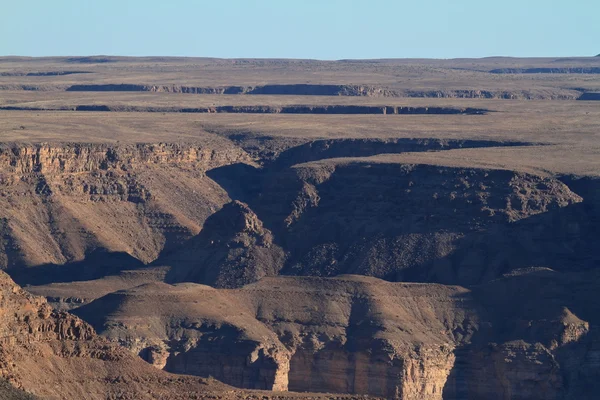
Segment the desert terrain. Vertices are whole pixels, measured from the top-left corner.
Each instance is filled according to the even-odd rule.
[[[40,58],[0,57],[0,269],[0,307],[3,332],[0,341],[0,399],[99,399],[293,399],[597,399],[600,392],[600,152],[600,57],[368,60],[341,61],[92,56]]]

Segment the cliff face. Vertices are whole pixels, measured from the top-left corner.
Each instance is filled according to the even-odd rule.
[[[391,148],[392,152],[487,145],[479,142],[323,141],[301,145],[255,167],[244,151],[235,147],[230,154],[169,145],[79,150],[63,153],[17,151],[7,154],[5,192],[7,217],[2,222],[6,260],[26,260],[21,254],[46,254],[34,251],[48,231],[60,250],[111,246],[140,243],[123,251],[145,261],[140,254],[159,256],[155,264],[102,279],[73,284],[47,287],[78,300],[76,306],[122,288],[75,311],[107,337],[158,368],[166,371],[215,378],[240,388],[347,393],[400,399],[483,398],[584,398],[600,375],[597,361],[597,314],[592,295],[599,279],[594,274],[598,191],[595,182],[553,178],[539,174],[478,167],[419,165],[395,162],[392,156],[343,160],[330,158],[370,156]],[[61,342],[89,334],[85,324],[42,306],[64,323],[21,320],[38,341],[51,331]],[[72,280],[73,265],[37,267],[48,275],[10,271],[27,282]],[[339,276],[348,273],[373,276],[393,281],[424,281],[468,285],[470,289],[432,284],[391,283],[372,278]],[[108,270],[85,272],[90,266],[89,252],[76,281],[106,275]],[[131,265],[130,255],[122,259],[99,255],[98,270],[109,264]],[[193,281],[227,289],[216,289],[203,285],[151,283],[129,290],[138,284],[162,280],[172,283]],[[51,226],[28,243],[24,227],[36,233],[36,224]],[[187,224],[185,233],[166,235],[167,230]],[[202,231],[194,233],[192,221],[203,221]],[[274,275],[311,275],[315,278],[278,277]],[[30,200],[19,200],[19,190],[24,190]]]
[[[558,180],[505,171],[391,164],[326,162],[289,168],[295,164],[335,157],[369,156],[386,152],[396,153],[497,145],[512,146],[514,142],[399,140],[319,140],[284,151],[275,160],[266,160],[262,169],[255,169],[247,152],[224,139],[204,145],[62,145],[17,146],[0,151],[0,203],[5,205],[0,212],[0,261],[19,282],[33,284],[92,279],[155,260],[171,267],[179,257],[185,265],[197,264],[196,272],[171,271],[169,282],[189,280],[222,286],[238,286],[283,271],[287,274],[331,276],[342,273],[359,273],[394,280],[417,280],[463,283],[476,281],[461,258],[450,268],[439,267],[438,260],[450,260],[454,251],[468,241],[464,235],[522,220],[581,200]],[[260,228],[255,232],[235,232],[235,226],[224,236],[217,226],[228,212],[216,214],[204,233],[182,248],[184,242],[199,232],[207,219],[232,199],[241,200]],[[208,273],[202,265],[219,263]],[[39,267],[24,274],[22,266]],[[247,267],[234,267],[241,262]]]
[[[0,86],[0,89],[21,90],[64,90],[74,92],[149,92],[203,94],[270,95],[323,96],[355,96],[378,97],[406,97],[496,99],[531,99],[574,100],[580,95],[580,91],[567,89],[553,88],[553,90],[534,88],[528,90],[482,89],[464,89],[460,88],[438,89],[395,89],[387,87],[368,85],[287,84],[256,86],[221,86],[217,87],[205,86],[125,84],[87,84],[64,86],[43,86],[14,84]],[[492,73],[515,73],[515,70],[496,70]],[[591,68],[588,73],[597,73],[598,68]],[[524,70],[519,73],[537,73]],[[550,69],[544,73],[552,73]]]
[[[109,295],[76,310],[78,314],[89,320],[106,336],[125,345],[137,354],[145,346],[162,347],[167,361],[158,365],[168,371],[214,377],[236,386],[261,389],[366,394],[388,398],[440,398],[444,385],[453,365],[455,344],[466,340],[478,329],[475,315],[464,307],[470,302],[467,290],[433,285],[410,285],[389,283],[368,278],[348,277],[343,279],[269,278],[237,290],[217,290],[192,284],[145,286]],[[426,305],[428,312],[423,315],[416,307]]]
[[[233,389],[212,379],[208,380],[186,376],[176,376],[158,370],[120,346],[98,336],[89,324],[70,314],[53,310],[43,298],[33,296],[14,283],[5,273],[0,271],[0,388],[0,398],[13,400],[32,400],[36,398],[53,400],[82,398],[94,400],[141,399],[189,400],[196,399],[221,399],[226,400],[254,398],[259,395],[265,399],[323,399],[327,396],[291,394],[270,395]],[[250,357],[243,362],[261,366],[259,371],[246,368],[237,369],[229,364],[237,359],[217,358],[210,359],[222,363],[213,365],[213,369],[221,367],[228,376],[235,376],[239,372],[239,378],[256,385],[261,381],[276,388],[287,389],[281,375],[275,375],[272,362],[277,361],[285,368],[285,359],[273,357],[273,349],[264,347],[269,334],[265,330],[266,336],[262,336],[263,343],[253,348],[240,343],[228,350],[234,354],[240,354],[239,350],[251,351]],[[177,330],[172,325],[168,331],[176,335],[182,333],[182,329]],[[182,357],[170,359],[175,366]],[[339,396],[340,399],[354,399],[354,396]],[[218,338],[204,337],[212,343]],[[194,331],[194,326],[182,328]]]
[[[0,106],[0,110],[7,111],[71,111],[94,112],[130,112],[195,113],[223,113],[264,114],[300,114],[335,115],[343,114],[350,115],[393,115],[397,114],[410,115],[487,115],[488,109],[478,108],[430,107],[392,106],[388,105],[374,106],[350,105],[301,105],[279,106],[258,105],[246,106],[183,107],[137,106],[102,104],[87,105],[83,104],[65,104],[60,106],[40,107],[25,105],[14,105]]]
[[[304,164],[282,170],[278,161],[261,171],[248,167],[231,166],[210,171],[209,175],[229,191],[230,196],[245,201],[274,235],[276,243],[290,253],[282,269],[283,274],[331,276],[347,273],[369,275],[391,280],[436,281],[461,284],[474,283],[483,278],[490,279],[525,263],[517,253],[509,250],[509,265],[493,263],[487,271],[474,259],[480,253],[469,251],[495,241],[481,238],[516,235],[516,225],[526,226],[529,220],[549,218],[554,221],[557,215],[583,200],[557,179],[513,171],[387,163],[347,162],[338,160]],[[537,232],[532,225],[532,236]]]
[[[2,230],[3,268],[16,268],[24,266],[48,266],[78,262],[89,256],[101,269],[107,253],[122,253],[132,256],[129,266],[135,265],[135,259],[148,262],[156,258],[161,251],[178,245],[198,231],[207,217],[229,200],[228,196],[221,188],[204,175],[205,170],[235,162],[249,161],[243,151],[226,143],[195,145],[125,145],[121,146],[95,145],[57,145],[17,146],[0,150],[0,202],[3,206],[0,216]],[[51,278],[40,269],[38,281],[42,282]],[[94,263],[91,259],[89,277],[94,277]],[[96,249],[104,252],[98,256]]]
[[[157,144],[125,145],[119,146],[98,144],[30,145],[17,145],[8,148],[4,147],[0,153],[0,164],[3,174],[8,175],[12,174],[20,175],[38,172],[53,174],[58,173],[90,172],[97,170],[120,169],[126,171],[141,164],[178,163],[186,164],[197,163],[197,166],[205,170],[245,159],[242,154],[233,147],[223,149],[220,153],[208,145],[184,145],[159,143]]]
[[[240,289],[216,289],[194,284],[165,285],[153,284],[108,295],[76,310],[77,314],[89,320],[105,336],[146,357],[148,349],[160,349],[162,362],[154,365],[167,371],[215,377],[235,386],[279,390],[349,393],[401,399],[545,399],[594,398],[600,366],[597,362],[597,304],[593,297],[600,281],[596,273],[564,274],[546,270],[532,270],[502,278],[472,290],[433,284],[391,283],[372,278],[353,276],[333,278],[268,278]],[[549,297],[532,295],[541,293],[543,287]]]
[[[289,354],[273,332],[254,318],[249,311],[248,304],[232,296],[222,296],[218,291],[207,286],[191,284],[181,284],[175,287],[160,283],[154,283],[135,288],[128,292],[119,292],[108,295],[98,302],[94,302],[77,311],[93,324],[103,330],[108,338],[118,342],[157,367],[172,372],[215,378],[241,388],[279,390],[288,390],[287,373],[289,366]],[[130,321],[145,321],[131,331],[129,324],[120,324],[120,317],[126,317]],[[112,316],[108,322],[103,315],[107,309]],[[148,307],[153,308],[155,312],[148,313]]]
[[[273,243],[273,234],[264,225],[247,205],[237,201],[225,205],[222,209],[208,218],[201,233],[170,254],[156,260],[155,264],[171,266],[166,278],[166,282],[196,282],[218,287],[239,287],[259,280],[265,276],[276,276],[284,263],[286,255],[280,247]]]
[[[487,348],[471,354],[456,365],[450,376],[443,393],[444,399],[476,399],[481,398],[498,400],[519,399],[563,399],[566,391],[560,365],[551,352],[539,343],[532,344],[520,341],[498,344],[489,344]],[[462,362],[468,366],[461,365]]]
[[[4,273],[0,271],[0,317],[2,321],[0,345],[0,377],[16,387],[46,399],[84,398],[91,399],[124,398],[181,398],[191,398],[193,392],[198,397],[210,391],[209,386],[197,380],[185,378],[175,378],[157,371],[118,346],[113,345],[96,335],[92,327],[78,318],[66,313],[53,311],[43,298],[32,296],[19,287]],[[189,386],[184,389],[183,380]]]

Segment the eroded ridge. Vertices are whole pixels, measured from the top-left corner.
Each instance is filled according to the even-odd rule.
[[[505,392],[520,393],[519,398],[558,399],[584,395],[599,370],[593,359],[596,354],[597,338],[590,331],[597,318],[597,303],[590,301],[599,282],[596,275],[572,275],[565,281],[565,275],[550,270],[533,269],[519,271],[476,289],[430,284],[391,283],[368,277],[308,278],[282,277],[265,279],[239,289],[217,289],[189,283],[176,285],[150,284],[108,295],[76,310],[77,314],[89,320],[106,337],[120,343],[158,368],[181,373],[216,377],[234,386],[267,389],[367,394],[392,399],[504,398]],[[525,288],[538,293],[548,287],[557,303],[550,306],[528,294]]]

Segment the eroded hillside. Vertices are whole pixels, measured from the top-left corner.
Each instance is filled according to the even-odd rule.
[[[514,398],[590,398],[590,386],[594,386],[600,369],[595,361],[597,342],[593,329],[597,323],[597,303],[592,300],[599,281],[595,273],[567,275],[546,269],[524,270],[473,290],[444,285],[391,283],[372,278],[349,276],[334,278],[269,278],[241,289],[227,290],[192,284],[150,284],[108,295],[78,309],[77,314],[92,322],[102,334],[126,347],[157,367],[173,372],[210,376],[239,387],[284,390],[369,394],[389,398],[413,399]],[[525,290],[544,291],[544,299],[532,299]]]
[[[205,219],[228,200],[227,194],[205,175],[205,170],[231,163],[250,160],[241,149],[215,143],[184,145],[162,143],[126,146],[85,145],[76,143],[60,145],[17,145],[4,148],[0,154],[2,218],[2,266],[9,269],[27,266],[40,266],[51,271],[53,265],[80,262],[85,259],[92,261],[74,274],[93,276],[96,268],[110,267],[113,259],[148,262],[156,258],[162,250],[175,247],[199,231]],[[39,280],[54,279],[41,275]]]

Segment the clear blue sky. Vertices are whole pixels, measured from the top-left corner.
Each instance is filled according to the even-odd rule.
[[[595,55],[600,53],[600,0],[299,0],[0,0],[0,55],[46,56],[51,55],[161,55],[170,56],[314,58],[320,59],[425,57],[430,58],[478,57],[497,55],[512,56],[558,56]]]

